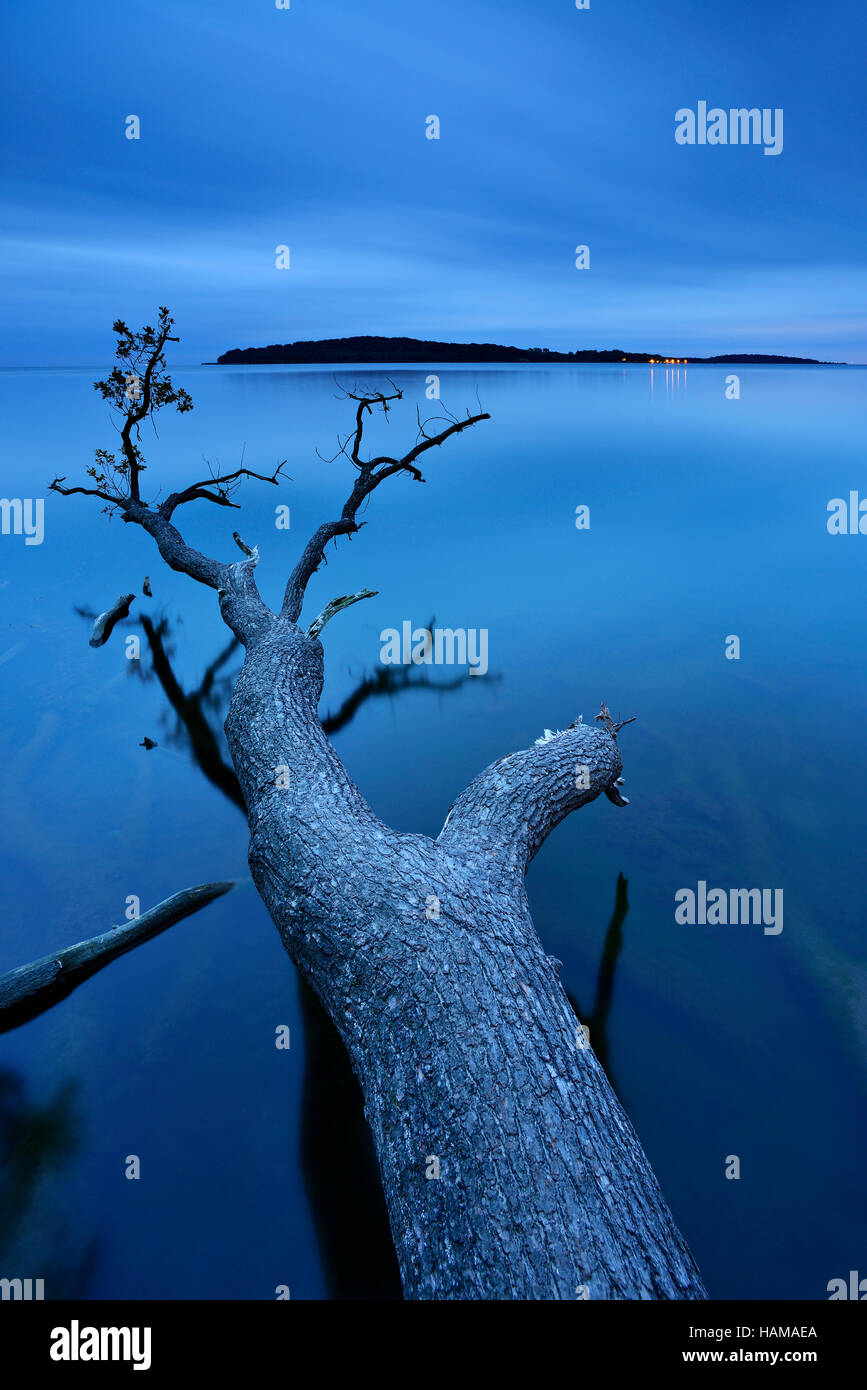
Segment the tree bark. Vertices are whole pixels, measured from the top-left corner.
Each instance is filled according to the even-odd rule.
[[[530,919],[524,884],[527,865],[549,831],[570,811],[614,787],[621,770],[620,749],[611,733],[581,724],[491,765],[457,800],[437,841],[393,831],[377,818],[347,775],[318,722],[323,667],[322,646],[283,616],[266,629],[253,628],[224,727],[248,809],[251,872],[287,949],[340,1031],[365,1096],[365,1112],[373,1132],[405,1294],[409,1299],[574,1299],[583,1288],[592,1299],[705,1298],[701,1279],[630,1124],[577,1024],[551,957],[546,956]]]

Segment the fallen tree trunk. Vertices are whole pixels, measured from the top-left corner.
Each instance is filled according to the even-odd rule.
[[[577,1022],[558,977],[559,965],[545,954],[531,921],[524,886],[525,868],[549,832],[568,812],[615,787],[622,765],[613,735],[581,724],[491,765],[455,803],[437,840],[395,832],[377,819],[349,778],[316,719],[323,667],[321,645],[284,618],[250,642],[225,723],[229,746],[248,806],[252,875],[291,955],[338,1027],[364,1091],[406,1297],[458,1299],[575,1299],[579,1288],[600,1299],[694,1299],[706,1296],[695,1264],[673,1220],[637,1138]],[[289,784],[274,773],[279,766],[291,768]]]
[[[69,488],[55,478],[53,491],[94,495],[151,535],[167,565],[216,590],[223,619],[246,649],[224,728],[248,815],[252,876],[289,952],[339,1030],[362,1088],[377,1154],[405,1296],[412,1299],[697,1299],[707,1297],[697,1268],[669,1210],[639,1142],[581,1030],[558,978],[559,964],[546,954],[531,921],[523,879],[532,857],[563,817],[603,794],[621,807],[619,729],[604,706],[598,729],[578,722],[492,764],[457,798],[437,839],[396,832],[379,820],[352,782],[320,725],[318,710],[324,667],[321,640],[299,624],[307,586],[331,542],[360,531],[359,513],[378,484],[398,474],[423,482],[417,463],[424,453],[489,416],[480,410],[431,434],[420,418],[416,443],[403,457],[361,457],[365,418],[402,397],[394,393],[347,394],[356,404],[355,429],[339,444],[356,477],[339,517],[314,531],[289,578],[279,613],[265,604],[254,581],[258,550],[234,536],[245,558],[231,565],[190,548],[172,520],[177,508],[199,499],[233,507],[228,495],[243,475],[278,481],[243,468],[211,477],[149,504],[140,497],[141,453],[127,447],[125,465],[95,488]],[[166,374],[163,352],[173,321],[161,308],[158,326],[133,335],[119,322],[118,357],[127,364],[148,353],[147,386],[140,405],[124,405],[119,375],[97,385],[124,415],[123,440],[163,403],[190,404]]]
[[[32,1019],[66,997],[80,984],[118,957],[231,890],[235,885],[235,881],[209,883],[182,890],[148,910],[135,919],[112,928],[106,932],[15,969],[0,977],[0,1034]]]

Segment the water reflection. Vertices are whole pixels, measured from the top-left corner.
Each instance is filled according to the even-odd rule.
[[[45,1298],[83,1298],[99,1252],[95,1239],[79,1244],[70,1239],[62,1203],[52,1199],[50,1185],[78,1149],[81,1122],[76,1103],[76,1084],[70,1080],[60,1084],[51,1099],[41,1104],[28,1098],[23,1081],[15,1071],[0,1068],[0,1278],[45,1279]]]
[[[628,882],[621,871],[617,878],[614,909],[606,933],[598,972],[594,1004],[589,1016],[584,1014],[575,995],[567,990],[567,996],[579,1020],[588,1026],[590,1033],[590,1044],[605,1072],[614,1090],[618,1091],[609,1065],[609,1049],[608,1026],[616,969],[623,945],[623,925],[629,906],[627,894]]]

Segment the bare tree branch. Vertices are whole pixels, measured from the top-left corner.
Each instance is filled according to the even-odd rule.
[[[174,388],[165,368],[165,344],[178,340],[170,332],[174,322],[166,308],[160,308],[158,330],[148,326],[134,334],[121,319],[116,322],[118,364],[106,379],[93,384],[122,416],[121,440],[123,460],[104,450],[96,450],[96,463],[87,470],[95,486],[65,487],[65,477],[55,477],[50,487],[64,496],[79,493],[106,501],[108,510],[120,512],[125,522],[139,525],[153,537],[167,565],[218,591],[223,619],[245,645],[274,621],[274,615],[261,598],[252,572],[258,556],[234,533],[236,541],[247,557],[244,562],[229,565],[204,555],[188,545],[170,519],[178,506],[199,499],[235,509],[231,494],[245,476],[277,485],[286,459],[268,476],[243,466],[223,475],[213,469],[208,476],[170,494],[161,504],[144,502],[140,492],[140,475],[145,466],[138,442],[142,422],[170,403],[183,412],[193,407],[187,392]],[[482,411],[463,420],[450,417],[448,427],[430,436],[417,411],[418,435],[413,448],[400,458],[384,455],[365,460],[361,455],[365,420],[378,408],[387,416],[391,403],[402,398],[402,391],[391,381],[391,391],[343,391],[343,396],[356,402],[356,430],[341,443],[338,453],[348,452],[358,476],[338,519],[321,525],[308,542],[287,583],[280,615],[294,624],[299,619],[308,581],[324,561],[326,545],[341,535],[351,536],[363,526],[356,515],[373,490],[387,478],[401,472],[424,481],[414,462],[422,453],[490,415]],[[144,361],[143,377],[137,374]]]
[[[218,505],[239,508],[240,504],[231,501],[230,493],[236,489],[230,487],[233,483],[237,484],[244,476],[277,485],[283,468],[287,462],[284,458],[272,475],[264,475],[242,466],[230,474],[220,475],[214,473],[208,478],[193,484],[181,491],[170,494],[158,509],[168,520],[178,506],[194,500],[208,500]]]
[[[93,489],[79,486],[68,488],[62,485],[65,481],[65,477],[56,477],[49,485],[49,489],[59,493],[64,496],[79,494],[97,497],[113,506],[122,507],[126,501],[124,497],[98,489]]]
[[[103,449],[96,450],[96,463],[86,470],[94,485],[67,487],[64,475],[55,477],[49,488],[65,496],[76,494],[96,497],[108,504],[107,510],[120,512],[124,522],[140,525],[155,541],[167,565],[218,591],[223,618],[244,643],[274,618],[258,593],[252,575],[253,551],[241,565],[225,564],[202,554],[187,544],[171,520],[172,512],[183,503],[203,498],[223,506],[236,506],[229,495],[245,476],[277,484],[286,459],[268,476],[242,466],[224,475],[212,469],[210,477],[171,494],[160,506],[141,499],[140,475],[145,466],[138,442],[141,424],[167,405],[175,405],[180,413],[193,409],[188,392],[174,387],[166,369],[164,350],[167,343],[179,341],[170,332],[174,322],[166,308],[159,309],[158,329],[147,326],[135,334],[122,320],[115,321],[117,364],[107,378],[93,384],[124,422],[120,428],[122,459]]]
[[[342,535],[351,535],[359,530],[361,525],[356,519],[359,508],[379,484],[389,477],[401,472],[407,473],[417,481],[425,481],[413,462],[425,451],[441,444],[449,437],[491,416],[484,411],[463,420],[454,420],[447,428],[432,436],[424,435],[424,427],[419,420],[419,431],[423,436],[408,453],[399,458],[384,455],[364,461],[360,455],[365,419],[377,406],[386,414],[391,401],[402,398],[402,392],[396,389],[390,396],[380,392],[364,395],[346,390],[345,396],[357,402],[356,425],[350,458],[359,471],[355,483],[338,519],[321,525],[309,540],[287,583],[282,608],[282,615],[295,623],[299,619],[308,582],[325,559],[325,549],[329,542]],[[339,452],[344,452],[347,440]]]
[[[360,458],[358,452],[362,442],[365,413],[371,413],[375,405],[380,405],[384,414],[388,413],[389,403],[394,400],[402,399],[402,392],[395,387],[394,394],[387,396],[381,393],[377,393],[372,397],[360,396],[353,392],[347,391],[346,396],[358,403],[356,414],[356,427],[353,440],[353,445],[350,457],[358,468],[363,469],[366,465]]]
[[[330,601],[323,611],[316,618],[307,630],[307,637],[318,638],[324,627],[336,613],[352,605],[357,602],[370,597],[377,596],[378,592],[365,589],[351,595],[338,597]]]
[[[115,959],[231,890],[237,880],[203,884],[177,893],[143,913],[138,918],[115,927],[104,933],[22,966],[0,977],[0,1034],[33,1018],[66,996],[81,983]]]
[[[531,746],[492,763],[463,791],[450,810],[437,842],[447,848],[471,842],[484,853],[492,877],[524,877],[528,865],[549,834],[568,814],[615,786],[622,766],[619,748],[610,733],[577,722],[564,731],[546,734]],[[491,806],[496,806],[496,816],[491,815]]]
[[[615,738],[620,729],[632,722],[636,722],[637,716],[631,717],[625,720],[615,721],[604,701],[602,701],[600,713],[595,717],[596,721],[601,723],[606,730]]]
[[[245,543],[237,531],[234,531],[232,537],[238,547],[248,558],[252,558],[256,552]]]

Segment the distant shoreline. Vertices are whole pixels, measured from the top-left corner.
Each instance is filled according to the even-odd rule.
[[[704,357],[691,357],[629,352],[624,350],[580,350],[570,353],[538,348],[527,349],[487,343],[456,343],[400,337],[361,337],[313,340],[255,348],[232,349],[220,355],[217,360],[201,365],[232,365],[253,364],[272,365],[363,364],[486,363],[628,363],[655,365],[725,364],[738,365],[848,365],[840,362],[827,362],[817,359],[771,354],[730,353]]]

